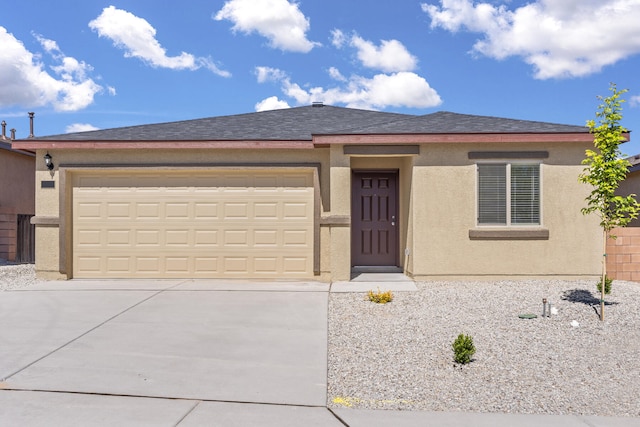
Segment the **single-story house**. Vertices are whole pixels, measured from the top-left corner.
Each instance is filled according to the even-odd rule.
[[[11,145],[11,138],[6,135],[6,121],[1,121],[2,131],[0,135],[0,258],[11,261],[20,262],[34,262],[34,231],[29,219],[35,214],[35,169],[36,161],[34,153],[21,150],[13,149]]]
[[[418,116],[338,107],[318,104],[296,108],[15,140],[12,147],[37,152],[36,191],[36,270],[40,276],[52,278],[291,278],[329,281],[349,280],[354,270],[400,271],[416,279],[534,276],[596,277],[600,270],[601,243],[597,217],[580,214],[589,189],[578,181],[585,152],[594,142],[586,127],[442,112]]]

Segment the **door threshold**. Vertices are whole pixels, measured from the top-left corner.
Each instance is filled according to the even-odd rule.
[[[351,270],[352,275],[356,274],[367,273],[403,273],[403,269],[401,267],[393,266],[353,266]]]
[[[390,278],[396,277],[405,277],[402,267],[392,266],[354,266],[351,270],[350,280],[355,281],[359,280],[361,281],[366,280],[370,280],[371,277],[375,277],[380,278],[387,276]]]

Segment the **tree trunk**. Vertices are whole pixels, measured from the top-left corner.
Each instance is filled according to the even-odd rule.
[[[605,295],[606,281],[606,269],[607,255],[606,250],[608,238],[608,234],[606,230],[603,229],[603,246],[602,269],[601,285],[600,316],[600,320],[604,322]]]

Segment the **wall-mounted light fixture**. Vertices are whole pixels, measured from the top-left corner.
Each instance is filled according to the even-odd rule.
[[[44,157],[46,167],[51,171],[54,167],[54,164],[53,164],[51,155],[48,152]]]

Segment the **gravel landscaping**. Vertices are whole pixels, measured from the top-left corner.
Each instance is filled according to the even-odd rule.
[[[605,322],[598,320],[599,302],[594,281],[525,280],[492,282],[417,282],[418,292],[396,292],[394,300],[386,305],[369,302],[364,294],[330,294],[329,313],[329,352],[328,403],[330,407],[447,411],[624,416],[640,417],[640,283],[615,281],[605,309]],[[477,350],[470,364],[461,366],[454,363],[451,344],[460,333],[471,335]],[[542,319],[542,298],[548,298],[559,313]],[[519,319],[518,314],[537,313],[537,319]]]
[[[33,284],[41,282],[35,276],[35,268],[33,264],[15,264],[0,258],[0,291],[17,289],[27,287]]]

